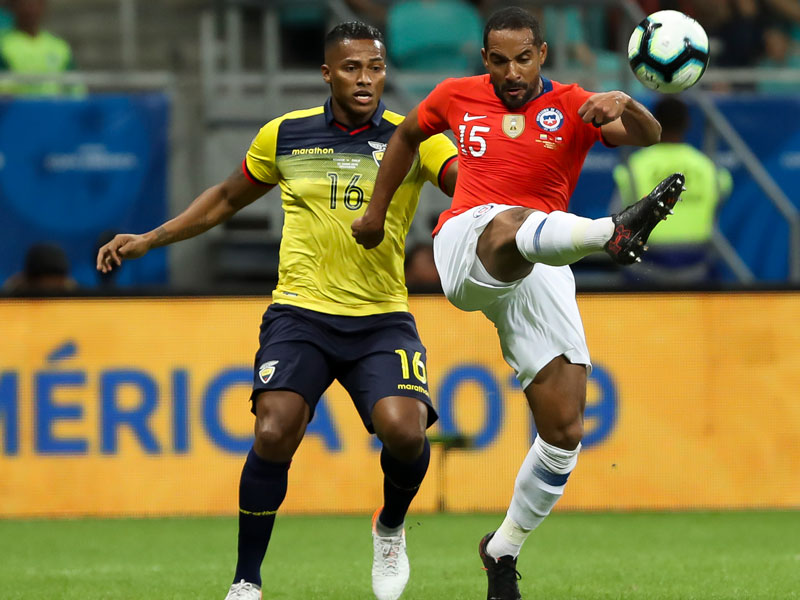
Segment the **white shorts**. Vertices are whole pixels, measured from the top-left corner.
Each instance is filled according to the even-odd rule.
[[[572,363],[585,365],[590,370],[591,364],[583,327],[575,296],[575,282],[571,269],[567,266],[555,267],[537,263],[529,275],[514,282],[501,282],[491,277],[478,258],[476,250],[479,236],[496,215],[515,206],[490,204],[473,208],[446,221],[434,240],[434,257],[445,294],[450,302],[464,311],[482,311],[496,326],[505,360],[514,369],[523,389],[531,383],[540,370],[556,357],[563,355]]]

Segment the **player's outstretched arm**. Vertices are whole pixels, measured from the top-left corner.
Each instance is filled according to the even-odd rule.
[[[364,215],[352,223],[352,234],[358,243],[368,249],[376,247],[383,240],[385,217],[394,194],[409,171],[419,144],[430,136],[422,131],[418,123],[418,109],[415,107],[397,128],[389,141],[379,169],[374,190]]]
[[[119,234],[98,250],[96,268],[105,274],[120,265],[123,259],[134,259],[142,256],[152,249],[196,236],[204,232],[229,218],[239,210],[255,201],[274,186],[259,186],[252,183],[242,172],[237,170],[225,180],[201,193],[182,213],[153,230],[144,234]]]
[[[618,91],[593,94],[577,111],[585,123],[592,123],[601,128],[604,139],[610,144],[619,145],[648,146],[660,142],[661,126],[652,114],[641,104],[623,92]]]

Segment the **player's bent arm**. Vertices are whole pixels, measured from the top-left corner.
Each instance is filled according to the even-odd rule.
[[[416,106],[399,125],[390,139],[379,169],[373,193],[364,215],[353,222],[352,233],[358,243],[368,249],[377,246],[383,239],[385,217],[394,194],[408,173],[413,163],[419,144],[430,136],[421,129],[418,122],[418,111]]]
[[[458,160],[454,160],[452,164],[448,168],[447,172],[442,180],[441,189],[446,195],[452,198],[454,194],[458,175]]]
[[[153,230],[142,235],[128,234],[119,234],[99,250],[97,260],[97,269],[105,273],[120,265],[123,259],[139,258],[152,249],[196,236],[204,232],[229,218],[239,210],[255,201],[275,186],[269,185],[258,186],[252,183],[242,172],[238,170],[222,182],[203,191],[182,213]]]
[[[661,125],[649,111],[641,103],[621,92],[617,92],[625,97],[621,103],[623,107],[620,117],[603,125],[601,129],[605,141],[613,145],[649,146],[658,143],[661,138]]]

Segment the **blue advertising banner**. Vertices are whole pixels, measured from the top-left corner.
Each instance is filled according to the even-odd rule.
[[[715,160],[731,172],[734,181],[732,195],[719,209],[719,226],[758,280],[765,281],[785,281],[789,275],[789,226],[727,145],[722,141]],[[800,126],[796,117],[800,109],[800,96],[768,96],[752,94],[716,97],[715,103],[788,197],[800,208]],[[615,191],[611,172],[622,157],[620,150],[604,148],[598,144],[590,152],[570,205],[570,211],[595,219],[608,214],[609,203]],[[701,148],[707,122],[699,108],[690,106],[691,125],[687,141]],[[732,280],[733,275],[720,265],[720,277]]]
[[[83,99],[0,99],[0,282],[22,269],[25,253],[36,242],[55,242],[64,248],[69,258],[73,277],[84,287],[98,284],[94,263],[99,236],[112,231],[146,231],[161,223],[167,217],[168,97],[161,93],[91,96]],[[119,270],[118,285],[165,283],[167,279],[166,252],[159,249]]]

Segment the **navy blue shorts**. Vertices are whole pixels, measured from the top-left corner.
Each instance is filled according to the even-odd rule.
[[[426,351],[420,340],[413,316],[405,311],[358,317],[331,315],[284,304],[271,304],[264,314],[260,331],[260,348],[256,354],[251,409],[255,414],[255,400],[260,392],[270,390],[290,390],[301,395],[310,407],[310,419],[321,396],[334,380],[338,380],[350,395],[367,430],[374,434],[371,418],[372,409],[379,399],[391,396],[414,397],[428,406],[428,427],[438,419],[428,392],[426,366]]]

